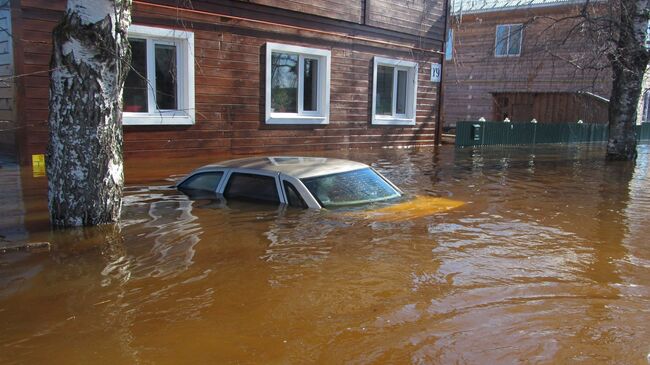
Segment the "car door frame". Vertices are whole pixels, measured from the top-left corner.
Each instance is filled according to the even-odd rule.
[[[198,169],[189,174],[176,183],[175,186],[178,189],[184,183],[188,180],[198,175],[209,173],[223,172],[223,173],[218,184],[216,188],[213,192],[217,194],[221,194],[220,189],[223,185],[224,180],[229,169],[227,168],[221,168],[217,167],[215,168],[211,167],[207,168]],[[204,191],[209,191],[208,189]]]
[[[265,176],[274,178],[279,200],[279,204],[287,204],[287,200],[280,182],[280,173],[276,172],[272,172],[262,171],[254,169],[242,168],[229,168],[225,170],[222,179],[217,188],[217,193],[218,193],[225,198],[224,193],[232,174],[238,173],[245,174],[261,176]]]
[[[322,207],[309,191],[306,187],[301,180],[295,177],[281,173],[280,176],[280,183],[283,193],[285,197],[286,204],[288,204],[288,200],[286,197],[286,193],[284,190],[284,183],[285,181],[292,184],[300,195],[303,200],[307,205],[308,208],[313,209],[321,209]]]

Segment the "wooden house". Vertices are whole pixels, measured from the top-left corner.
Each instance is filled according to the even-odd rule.
[[[440,0],[195,0],[188,2],[165,0],[133,0],[133,21],[129,34],[133,55],[132,68],[125,85],[123,123],[125,155],[181,156],[208,153],[248,154],[363,147],[390,147],[434,144],[439,110],[440,83],[430,76],[442,62],[445,27],[445,2]],[[11,91],[0,95],[0,114],[6,104],[13,115],[1,141],[7,147],[13,139],[22,161],[28,161],[31,155],[45,153],[48,137],[48,76],[51,53],[51,31],[63,15],[66,0],[12,0],[5,14],[9,15],[12,35],[7,41],[11,56]]]
[[[450,22],[447,51],[444,67],[444,126],[453,126],[457,121],[481,119],[494,120],[531,121],[534,117],[539,123],[583,121],[593,123],[608,123],[607,107],[612,83],[612,76],[605,54],[594,47],[585,28],[576,19],[556,21],[578,13],[586,2],[569,0],[492,1],[484,0],[455,0]],[[601,2],[592,2],[589,11],[596,12],[603,11]],[[640,112],[639,122],[643,119]]]

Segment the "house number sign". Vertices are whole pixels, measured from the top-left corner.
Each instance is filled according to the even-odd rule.
[[[441,70],[442,68],[440,63],[432,63],[431,66],[431,81],[437,83],[441,82]]]

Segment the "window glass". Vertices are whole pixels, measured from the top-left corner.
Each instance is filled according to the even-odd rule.
[[[290,182],[284,181],[284,186],[289,206],[294,207],[303,208],[307,208],[307,205],[302,198],[295,187]]]
[[[510,27],[510,31],[508,53],[510,55],[519,55],[521,50],[522,29],[522,25],[514,25]]]
[[[398,70],[397,74],[396,107],[396,114],[406,114],[406,97],[407,89],[406,91],[407,83],[407,71],[403,70]]]
[[[126,112],[148,112],[148,96],[147,73],[147,60],[146,39],[131,38],[129,41],[132,55],[131,60],[131,66],[126,78],[124,88],[124,103],[123,110]]]
[[[650,122],[650,90],[647,90],[643,96],[643,115],[641,119],[641,121],[645,123]]]
[[[506,55],[508,48],[508,40],[509,26],[499,25],[497,26],[496,39],[496,55]]]
[[[394,68],[387,66],[379,65],[377,68],[377,77],[376,94],[377,98],[376,105],[376,114],[381,115],[392,115],[393,72]]]
[[[523,24],[516,24],[514,25],[498,25],[497,28],[496,35],[495,54],[498,56],[517,56],[521,54],[521,48],[523,33]]]
[[[342,173],[305,179],[302,180],[306,187],[319,202],[323,207],[331,207],[358,204],[381,201],[398,197],[402,195],[370,168],[366,168],[358,170]]]
[[[275,178],[268,176],[249,174],[237,173],[233,173],[230,177],[228,184],[224,192],[224,197],[227,199],[233,199],[250,200],[263,202],[276,203],[280,203]]]
[[[453,30],[449,29],[447,34],[447,38],[445,46],[445,60],[452,60],[453,56]]]
[[[280,53],[273,52],[271,59],[271,106],[273,112],[284,113],[297,113],[298,77],[298,70],[299,56],[294,54]]]
[[[304,61],[304,78],[303,101],[303,111],[317,111],[318,107],[317,103],[318,89],[318,60],[305,58]]]
[[[173,110],[177,109],[177,84],[176,49],[176,45],[155,44],[155,63],[156,85],[156,104],[158,109],[163,110]]]
[[[197,190],[201,190],[215,192],[220,181],[223,175],[223,172],[207,172],[205,173],[200,173],[189,178],[180,185],[179,189]]]

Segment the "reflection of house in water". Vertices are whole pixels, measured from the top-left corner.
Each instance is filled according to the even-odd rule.
[[[631,261],[629,257],[625,258],[633,263],[633,264],[650,268],[650,250],[648,250],[647,240],[650,235],[650,225],[647,224],[647,217],[650,217],[650,155],[646,154],[640,154],[636,161],[636,166],[633,177],[629,183],[629,201],[624,211],[627,222],[628,231],[624,239],[624,245],[632,254],[629,256],[638,258]]]
[[[153,202],[149,209],[149,214],[153,219],[144,225],[156,229],[146,237],[155,237],[155,243],[151,250],[157,264],[152,276],[164,276],[187,268],[192,265],[195,252],[194,246],[199,242],[199,236],[202,232],[199,223],[190,223],[198,219],[191,213],[192,207],[192,201],[186,200],[179,200],[174,202],[164,201]],[[170,215],[170,211],[177,213]]]
[[[125,256],[115,257],[113,262],[108,263],[102,273],[106,277],[105,284],[110,283],[111,278],[123,281],[148,277],[163,277],[169,275],[177,275],[188,269],[192,265],[195,252],[194,246],[199,242],[202,230],[195,217],[192,213],[192,202],[182,195],[169,196],[158,193],[151,193],[146,191],[141,193],[128,195],[124,198],[123,218],[122,230],[126,232],[132,229],[143,230],[138,236],[142,238],[142,242],[126,242]],[[142,218],[149,216],[149,221]]]
[[[10,241],[20,241],[25,240],[29,237],[24,225],[25,215],[25,210],[23,200],[23,190],[19,166],[15,164],[4,161],[0,158],[0,189],[2,192],[0,195],[0,221],[0,247],[2,246],[3,238]]]

